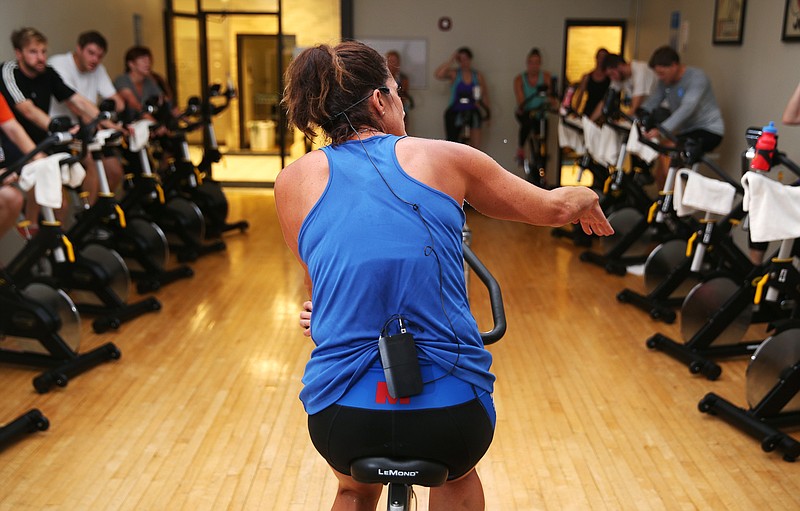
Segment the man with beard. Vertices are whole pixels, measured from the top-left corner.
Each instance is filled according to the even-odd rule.
[[[51,118],[48,113],[52,97],[64,102],[73,113],[84,122],[89,122],[100,113],[95,105],[66,85],[56,71],[47,64],[47,38],[35,28],[25,27],[13,32],[11,37],[16,59],[3,63],[0,69],[0,92],[11,107],[16,118],[34,142],[39,143],[47,136]],[[14,161],[24,155],[22,151],[0,131],[0,139],[8,161]],[[29,199],[26,216],[34,222],[37,214],[34,201]]]

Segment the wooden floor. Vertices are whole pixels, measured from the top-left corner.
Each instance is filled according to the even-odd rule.
[[[49,431],[32,434],[0,453],[0,510],[188,510],[330,510],[336,481],[309,441],[305,415],[298,397],[302,371],[312,343],[301,335],[296,319],[304,296],[300,269],[281,241],[271,192],[228,190],[232,218],[247,218],[252,224],[249,233],[227,235],[228,250],[194,263],[195,277],[166,287],[157,293],[164,309],[124,325],[118,332],[93,335],[88,318],[83,318],[82,351],[111,340],[122,350],[122,359],[97,367],[44,396],[36,394],[31,384],[35,369],[0,365],[0,424],[36,406],[52,421]],[[723,374],[716,383],[690,375],[686,367],[645,347],[646,338],[658,331],[680,339],[679,326],[656,323],[637,310],[617,303],[614,295],[624,287],[642,288],[640,276],[613,277],[578,260],[579,249],[551,237],[548,229],[492,221],[471,212],[468,220],[474,234],[473,249],[492,270],[503,288],[509,327],[505,339],[493,346],[498,422],[494,443],[477,468],[484,484],[488,510],[800,510],[800,464],[783,462],[779,454],[762,452],[758,443],[721,421],[697,411],[698,400],[711,390],[744,406],[746,360],[723,361]],[[487,328],[486,296],[477,281],[471,283],[473,307],[480,324]]]

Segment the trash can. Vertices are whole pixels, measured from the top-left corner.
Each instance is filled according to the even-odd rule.
[[[275,144],[275,122],[270,120],[255,120],[246,122],[249,134],[250,144],[250,149],[254,151],[266,151],[271,149]]]

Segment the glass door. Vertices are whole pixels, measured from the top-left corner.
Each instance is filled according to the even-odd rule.
[[[279,47],[277,35],[254,34],[237,33],[238,81],[240,85],[238,136],[240,150],[247,150],[258,153],[278,154],[280,144],[277,135],[282,128],[286,136],[283,146],[285,152],[291,145],[292,135],[289,130],[284,116],[280,114],[280,107],[282,76],[288,66],[295,48],[295,35],[282,35],[283,44]],[[278,51],[283,53],[283,58],[278,58]]]
[[[620,20],[599,21],[595,20],[572,20],[568,19],[565,23],[564,50],[564,59],[562,63],[562,74],[565,78],[564,90],[571,85],[577,86],[583,76],[595,67],[595,57],[599,49],[604,48],[610,53],[623,54],[626,21]],[[558,181],[560,185],[592,185],[590,172],[585,172],[579,184],[577,180],[578,169],[577,164],[578,155],[568,150],[559,150],[560,160]]]

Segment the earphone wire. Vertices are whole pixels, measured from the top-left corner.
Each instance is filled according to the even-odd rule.
[[[411,207],[420,219],[428,234],[431,243],[425,247],[425,256],[433,255],[437,263],[439,286],[439,290],[440,306],[449,326],[457,347],[457,356],[450,370],[446,373],[425,383],[430,383],[443,378],[451,374],[458,365],[461,353],[461,342],[446,309],[443,290],[443,270],[441,262],[435,248],[435,244],[431,229],[421,212],[419,204],[413,203],[399,196],[387,181],[385,177],[376,164],[367,150],[360,133],[353,125],[344,110],[341,114],[343,114],[349,126],[355,134],[362,148],[370,163],[393,196],[403,203]],[[396,314],[385,323],[388,324],[396,316],[400,316]]]

